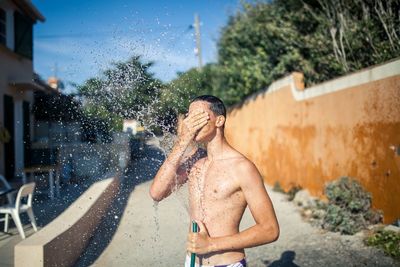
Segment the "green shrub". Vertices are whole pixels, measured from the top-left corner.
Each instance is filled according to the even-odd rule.
[[[400,233],[397,233],[393,231],[380,229],[375,232],[375,233],[368,237],[364,240],[367,245],[373,246],[377,247],[381,249],[386,253],[384,254],[391,256],[395,258],[400,259]]]
[[[331,231],[338,232],[345,234],[353,234],[365,228],[370,224],[375,224],[381,221],[382,217],[381,213],[371,210],[371,197],[370,193],[366,192],[360,184],[355,180],[348,177],[344,177],[328,184],[325,189],[325,193],[328,199],[328,203],[326,207],[326,213],[323,219],[322,227]]]
[[[284,191],[279,182],[280,181],[276,181],[274,184],[273,188],[271,189],[276,192],[284,193]]]
[[[294,197],[295,197],[296,193],[302,189],[303,188],[299,186],[295,186],[293,187],[287,192],[288,196],[288,200],[291,201],[293,201]]]

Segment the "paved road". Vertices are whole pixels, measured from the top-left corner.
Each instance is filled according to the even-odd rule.
[[[150,180],[162,159],[159,154],[153,151],[153,156],[148,154],[144,157],[136,161],[130,174],[125,178],[122,193],[110,212],[104,225],[93,241],[91,248],[78,264],[78,266],[86,266],[91,264],[97,266],[183,266],[185,255],[185,240],[189,223],[185,199],[185,187],[180,194],[176,194],[155,206],[148,194]],[[351,236],[344,236],[334,233],[327,233],[304,222],[294,204],[287,201],[285,195],[275,192],[267,188],[276,210],[281,229],[281,234],[279,240],[272,244],[246,250],[249,266],[253,267],[298,266],[400,266],[400,264],[385,256],[380,251],[363,246],[361,235]],[[246,210],[240,229],[246,228],[253,224],[251,214]]]

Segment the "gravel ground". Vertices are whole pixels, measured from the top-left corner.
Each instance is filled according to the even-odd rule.
[[[336,233],[328,232],[313,226],[301,218],[299,208],[292,202],[287,201],[284,194],[272,191],[270,187],[266,187],[274,204],[280,226],[281,232],[280,237],[277,242],[263,246],[246,250],[247,255],[249,262],[249,266],[254,267],[269,266],[273,267],[278,266],[362,266],[400,266],[400,263],[395,261],[391,258],[386,256],[380,251],[374,248],[365,246],[362,241],[364,236],[362,232],[353,236],[343,235]],[[243,229],[252,223],[251,215],[246,215],[243,224]]]

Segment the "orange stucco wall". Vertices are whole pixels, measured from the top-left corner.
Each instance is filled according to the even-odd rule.
[[[228,114],[226,126],[226,135],[229,142],[241,152],[254,161],[267,183],[271,185],[278,181],[286,191],[294,186],[300,186],[309,190],[311,194],[321,197],[326,183],[342,176],[349,176],[358,180],[372,195],[374,208],[381,209],[384,213],[384,222],[391,222],[400,216],[400,156],[392,149],[400,145],[400,73],[380,79],[378,69],[373,68],[342,79],[333,80],[316,87],[304,89],[301,73],[293,73],[286,81],[276,83],[273,90],[266,90],[245,100],[242,104],[233,108]],[[308,90],[322,92],[313,97],[298,100],[294,98],[293,90],[304,93]],[[336,90],[334,88],[349,83],[351,86]],[[361,76],[366,77],[367,82],[363,81]]]

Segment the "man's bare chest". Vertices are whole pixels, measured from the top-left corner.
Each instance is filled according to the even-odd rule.
[[[204,200],[216,201],[217,200],[226,200],[239,190],[237,183],[235,182],[235,178],[231,171],[222,165],[214,165],[208,166],[204,164],[203,165],[195,166],[192,169],[189,175],[189,187],[190,195],[195,198],[201,198]]]

